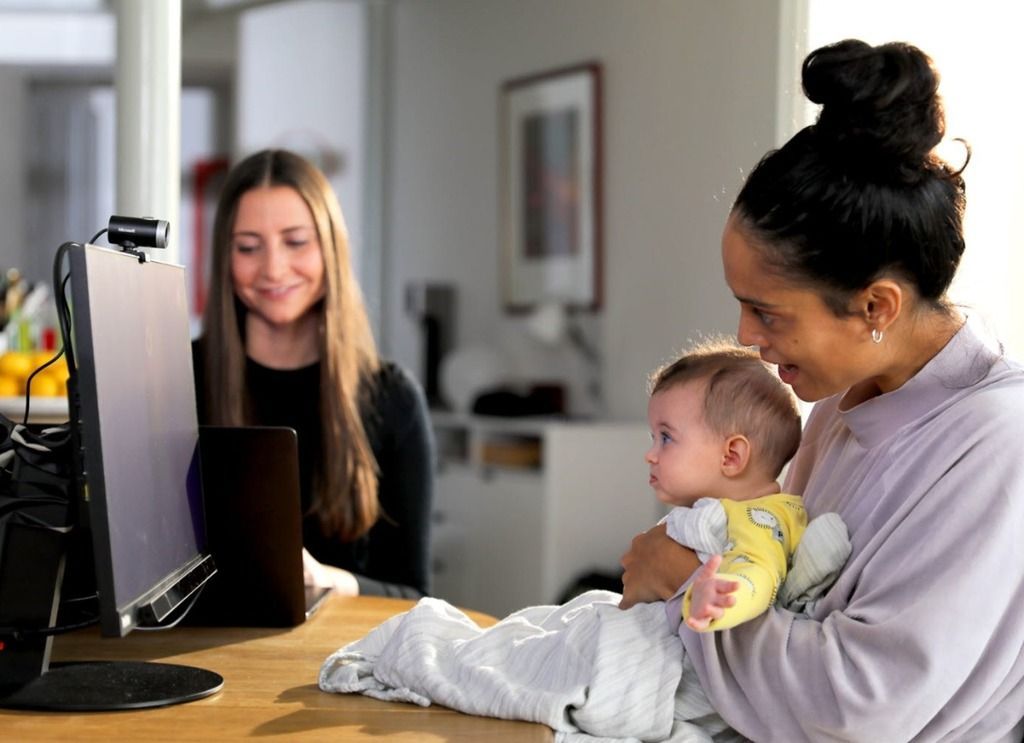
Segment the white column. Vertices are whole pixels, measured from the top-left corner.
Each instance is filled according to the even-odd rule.
[[[116,208],[119,215],[164,219],[170,223],[169,245],[165,251],[154,251],[150,254],[157,260],[180,263],[178,232],[180,203],[181,0],[115,0],[117,20],[117,52],[115,66],[115,86],[117,98],[117,159]]]
[[[395,306],[386,292],[387,249],[386,220],[389,195],[387,191],[390,110],[388,105],[392,94],[389,61],[392,57],[390,30],[392,21],[390,0],[370,0],[366,5],[366,68],[364,130],[364,192],[363,237],[362,244],[356,247],[361,257],[361,284],[368,308],[373,332],[380,348],[387,352],[389,340],[383,335],[388,325],[385,313]]]

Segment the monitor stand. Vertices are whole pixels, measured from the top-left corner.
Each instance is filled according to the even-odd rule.
[[[152,662],[105,661],[50,663],[53,636],[27,633],[0,638],[0,708],[65,711],[95,711],[159,707],[196,700],[220,691],[224,679],[214,672],[193,667]],[[66,536],[59,531],[15,523],[6,523],[0,533],[0,626],[40,627],[53,626],[56,619],[65,561]]]
[[[47,672],[12,691],[0,691],[0,708],[60,711],[92,711],[138,709],[165,706],[192,701],[214,694],[223,687],[223,678],[214,672],[194,667],[152,662],[118,661],[82,661],[78,662],[51,663]]]

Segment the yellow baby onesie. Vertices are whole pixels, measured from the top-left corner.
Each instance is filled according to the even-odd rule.
[[[807,515],[799,496],[780,493],[744,501],[718,500],[726,515],[726,531],[728,542],[723,552],[723,559],[717,574],[739,582],[739,588],[734,594],[737,603],[726,609],[723,617],[712,621],[705,632],[730,628],[759,615],[774,603],[777,592],[787,574],[792,556],[807,525]],[[683,618],[688,618],[690,610],[692,587],[686,593],[683,604]]]

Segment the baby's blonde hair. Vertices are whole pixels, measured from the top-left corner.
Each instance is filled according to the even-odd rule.
[[[724,437],[739,433],[751,442],[754,463],[759,463],[772,478],[777,477],[785,464],[796,452],[801,436],[801,420],[795,397],[792,392],[753,351],[725,338],[717,337],[702,341],[671,362],[652,372],[649,383],[650,396],[689,382],[705,382],[703,412],[703,420],[712,431]]]

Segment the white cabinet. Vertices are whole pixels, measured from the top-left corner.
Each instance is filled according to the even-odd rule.
[[[665,511],[649,489],[643,454],[648,444],[647,426],[637,423],[584,423],[434,414],[433,422],[438,445],[439,462],[434,519],[434,594],[454,604],[502,616],[525,606],[554,602],[578,575],[595,570],[618,575],[618,561],[635,534],[652,526]]]

